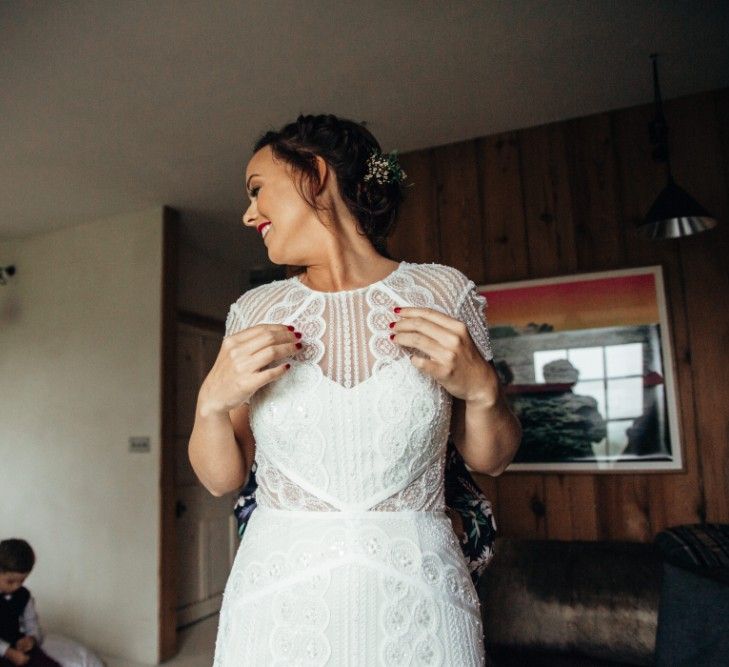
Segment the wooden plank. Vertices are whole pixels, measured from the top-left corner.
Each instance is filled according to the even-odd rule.
[[[510,132],[479,139],[476,143],[478,173],[480,184],[482,216],[482,236],[486,253],[484,282],[490,283],[521,279],[527,276],[529,272],[520,170],[520,150],[518,133]]]
[[[577,265],[572,214],[572,204],[564,133],[561,124],[550,124],[517,132],[520,149],[520,167],[528,276],[533,277],[573,272]],[[509,510],[502,521],[505,534],[521,537],[565,537],[573,534],[571,513],[565,511],[563,488],[562,482],[546,482],[554,476],[537,473],[511,472],[498,480],[498,497],[501,504],[508,503]],[[578,493],[583,487],[576,485],[571,493]]]
[[[556,123],[520,131],[522,185],[523,190],[530,278],[574,273],[577,269],[577,262],[572,205],[563,123]]]
[[[644,105],[611,113],[618,161],[623,228],[626,239],[627,265],[632,266],[661,264],[664,270],[670,336],[673,344],[674,360],[664,360],[665,364],[673,361],[685,471],[650,473],[633,480],[631,474],[624,477],[603,476],[598,479],[598,496],[606,511],[601,517],[601,536],[605,539],[631,539],[646,542],[669,524],[697,521],[697,511],[702,502],[694,433],[694,419],[690,362],[690,351],[680,264],[677,247],[674,242],[645,240],[636,234],[635,222],[643,217],[666,182],[665,167],[651,158],[652,147],[649,140],[648,126],[655,113],[652,105]],[[636,511],[647,502],[645,521],[641,521],[624,507],[622,502]]]
[[[594,540],[598,538],[598,516],[600,509],[597,501],[595,476],[591,474],[570,473],[568,474],[545,474],[544,479],[544,490],[546,501],[546,534],[549,539],[570,540]]]
[[[726,133],[726,92],[722,95],[707,93],[674,100],[666,109],[673,174],[678,184],[720,220],[714,229],[681,240],[680,246],[691,349],[691,362],[699,460],[706,506],[706,520],[710,522],[728,522],[729,516],[729,386],[719,373],[729,366],[729,272],[726,267],[729,254],[729,204],[726,186],[726,154],[722,154],[722,137],[718,122],[722,123]]]
[[[459,269],[469,277],[475,280],[484,275],[485,253],[481,228],[481,217],[475,145],[473,140],[434,148],[433,152],[436,178],[438,227],[440,234],[440,262]]]
[[[620,266],[625,259],[624,240],[619,222],[618,210],[617,178],[611,124],[608,114],[599,114],[562,123],[574,227],[575,253],[577,265],[581,271],[603,270]],[[545,496],[547,500],[547,531],[550,539],[597,539],[599,534],[598,514],[604,509],[598,503],[596,483],[598,475],[581,473],[545,474]]]
[[[482,209],[482,234],[486,256],[485,263],[485,275],[473,279],[478,282],[499,282],[522,277],[528,273],[519,158],[518,136],[514,132],[477,139],[476,146],[477,171]],[[499,533],[507,535],[521,531],[531,531],[531,510],[528,505],[518,510],[522,491],[527,497],[535,491],[528,483],[525,489],[523,477],[507,473],[497,478],[486,475],[474,475],[476,481],[487,496],[492,499],[494,514]],[[506,488],[505,494],[500,495],[500,488]],[[535,492],[541,494],[541,486]],[[519,526],[526,521],[529,525]]]
[[[610,114],[597,114],[565,122],[565,141],[570,177],[577,263],[579,271],[592,271],[607,270],[622,267],[626,260],[625,235],[620,214],[620,200],[618,188],[618,175]]]
[[[407,176],[406,183],[412,183],[412,187],[407,187],[404,201],[401,206],[397,222],[388,243],[388,250],[395,260],[405,259],[412,262],[440,262],[439,236],[437,214],[437,195],[432,150],[425,150],[400,155],[400,163]]]
[[[526,249],[522,191],[519,165],[520,161],[518,137],[517,133],[509,132],[479,139],[476,143],[477,170],[482,214],[482,232],[485,254],[485,275],[472,278],[478,283],[494,283],[521,278],[528,274],[528,261]],[[474,479],[493,504],[497,526],[502,532],[502,517],[505,531],[509,529],[509,517],[501,514],[502,505],[498,487],[510,484],[512,479],[517,479],[516,485],[522,484],[521,480],[508,473],[497,478],[488,475],[474,474]],[[505,503],[510,515],[511,508]]]

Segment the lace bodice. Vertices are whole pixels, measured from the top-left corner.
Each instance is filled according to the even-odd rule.
[[[226,321],[226,337],[260,323],[292,324],[302,335],[302,348],[293,356],[271,364],[292,363],[287,373],[259,389],[250,399],[250,421],[256,444],[257,503],[261,506],[290,510],[338,511],[349,510],[444,510],[443,476],[453,397],[437,382],[410,363],[410,356],[423,353],[391,341],[389,323],[398,319],[394,306],[413,306],[431,308],[465,322],[476,347],[485,359],[492,359],[485,309],[487,300],[475,290],[475,283],[455,268],[439,264],[401,262],[390,275],[366,287],[336,292],[321,292],[305,286],[297,276],[272,282],[249,290],[231,305]]]

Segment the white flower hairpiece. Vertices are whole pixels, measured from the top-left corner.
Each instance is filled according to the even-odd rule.
[[[375,179],[380,184],[396,181],[403,181],[407,175],[402,169],[397,159],[397,150],[393,150],[386,157],[384,154],[376,152],[370,155],[367,161],[368,170],[364,177],[365,182]]]

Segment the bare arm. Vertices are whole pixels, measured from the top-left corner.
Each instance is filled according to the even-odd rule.
[[[276,379],[286,372],[286,363],[263,370],[259,370],[274,361],[296,352],[297,336],[284,325],[261,324],[239,332],[224,339],[216,361],[199,391],[192,434],[188,446],[188,455],[193,469],[201,482],[210,493],[218,497],[235,490],[246,482],[254,459],[255,445],[249,422],[249,407],[245,402],[261,386]]]
[[[492,371],[490,388],[483,395],[468,401],[454,398],[451,425],[452,436],[454,444],[466,463],[473,471],[494,476],[500,475],[513,459],[519,446],[522,434],[520,422],[509,406],[495,370]],[[489,361],[489,366],[494,370],[493,361]]]

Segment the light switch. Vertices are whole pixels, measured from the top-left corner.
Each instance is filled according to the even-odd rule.
[[[150,437],[129,437],[129,452],[150,452]]]

